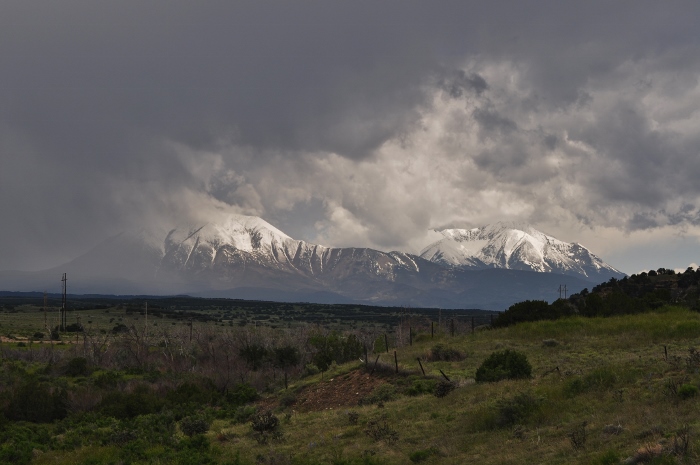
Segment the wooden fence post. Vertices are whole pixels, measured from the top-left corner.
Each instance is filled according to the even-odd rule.
[[[421,370],[424,377],[426,376],[425,372],[419,357],[417,357],[417,360],[419,364]]]
[[[378,363],[378,362],[380,355],[377,355],[372,371],[370,373],[370,377],[373,374],[377,367]]]

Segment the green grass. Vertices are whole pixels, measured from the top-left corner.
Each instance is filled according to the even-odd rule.
[[[700,459],[700,395],[694,394],[700,381],[700,374],[686,363],[689,347],[700,347],[700,314],[679,308],[666,307],[657,312],[608,318],[574,318],[521,324],[506,328],[453,337],[418,334],[413,345],[396,348],[402,376],[387,379],[396,386],[395,400],[385,400],[383,408],[367,405],[305,413],[294,411],[294,406],[277,409],[282,435],[261,445],[253,436],[250,424],[239,424],[225,417],[215,420],[206,436],[211,444],[206,456],[217,463],[364,464],[523,464],[613,464],[662,439],[668,448],[686,425],[690,427],[690,450],[684,455],[663,458],[659,463],[697,463]],[[66,451],[54,450],[37,454],[32,463],[49,464],[88,463],[119,463],[119,453],[134,463],[186,463],[199,445],[187,443],[181,435],[173,439],[181,443],[171,452],[157,445],[125,455],[111,446],[88,446]],[[477,367],[493,352],[511,348],[526,355],[532,367],[533,378],[478,384],[473,380]],[[400,394],[422,379],[416,358],[420,357],[430,379],[441,377],[440,369],[459,387],[442,399],[418,389],[413,395]],[[325,381],[351,371],[364,369],[360,362],[331,367],[327,373],[310,376],[290,384],[290,391]],[[427,362],[426,357],[437,343],[458,351],[465,357],[458,361]],[[365,432],[373,424],[385,425],[399,436],[397,440],[373,438]],[[393,367],[394,353],[380,353],[380,362]],[[572,437],[585,430],[585,443],[575,448]],[[678,383],[681,394],[669,392],[669,379]],[[607,425],[620,425],[620,434],[604,432]],[[348,421],[348,409],[359,415],[356,425]],[[283,390],[268,395],[276,399],[286,395]]]

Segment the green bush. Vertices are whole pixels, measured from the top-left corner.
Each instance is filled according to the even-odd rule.
[[[517,323],[529,321],[552,320],[565,316],[570,315],[574,313],[574,307],[564,300],[560,299],[550,305],[546,301],[532,300],[528,300],[514,304],[505,311],[499,314],[493,323],[493,327],[505,327],[513,325]]]
[[[503,399],[497,402],[496,406],[497,412],[496,422],[498,427],[507,427],[519,424],[524,424],[536,417],[541,411],[541,400],[528,393],[521,393],[509,399]]]
[[[86,376],[90,374],[90,371],[88,367],[88,362],[86,358],[82,357],[71,358],[67,364],[65,368],[64,373],[68,376],[74,377],[81,376]]]
[[[453,381],[441,380],[436,384],[434,391],[434,395],[439,398],[445,397],[451,392],[456,389],[456,385]]]
[[[204,434],[208,431],[210,426],[210,422],[206,418],[199,416],[191,416],[183,418],[180,422],[180,428],[183,433],[189,437],[199,434]]]
[[[596,458],[596,459],[593,463],[596,465],[616,465],[620,463],[621,459],[620,455],[616,451],[612,450],[608,450]]]
[[[431,348],[428,358],[429,361],[459,361],[463,359],[464,355],[456,349],[449,348],[441,344],[437,344]]]
[[[432,447],[427,449],[421,450],[414,452],[409,455],[409,459],[414,463],[418,463],[426,460],[430,458],[430,457],[439,453],[438,448]]]
[[[239,383],[231,387],[233,388],[226,393],[226,401],[233,406],[238,406],[253,402],[258,399],[259,396],[257,391],[254,387],[247,383]]]
[[[116,387],[119,381],[122,380],[122,376],[120,373],[113,371],[106,371],[98,373],[94,377],[94,385],[102,388]]]
[[[437,384],[437,380],[433,379],[418,379],[413,381],[412,385],[405,391],[405,394],[411,396],[416,396],[424,394],[433,393]]]
[[[678,396],[682,399],[688,399],[697,396],[699,391],[698,386],[691,384],[684,384],[678,388]]]
[[[492,353],[480,366],[476,372],[476,382],[494,382],[506,379],[523,379],[531,377],[532,368],[525,355],[513,350],[508,349]]]
[[[326,335],[319,333],[312,334],[308,339],[308,343],[315,351],[311,361],[322,371],[326,371],[334,362],[339,364],[356,359],[364,354],[364,345],[353,333],[345,337],[334,331]]]
[[[360,404],[366,405],[384,403],[382,402],[390,401],[395,399],[397,395],[396,388],[391,384],[387,383],[383,383],[376,387],[368,397],[361,399]]]
[[[564,396],[568,398],[572,398],[586,391],[587,387],[581,377],[575,377],[567,380],[563,387]]]
[[[173,390],[168,392],[166,396],[166,399],[170,405],[179,405],[191,403],[200,404],[207,404],[211,403],[216,395],[213,391],[213,389],[208,389],[192,382],[185,382]]]
[[[132,393],[126,393],[117,391],[111,392],[104,396],[98,407],[103,415],[119,419],[133,418],[140,415],[153,414],[160,412],[165,404],[165,401],[159,396],[145,388],[139,388]]]
[[[5,411],[5,414],[8,419],[16,421],[27,421],[41,423],[51,422],[55,420],[64,418],[66,415],[66,395],[64,391],[51,387],[44,383],[40,383],[36,377],[30,377],[15,388],[11,394],[10,399]]]
[[[608,367],[601,367],[591,371],[583,377],[575,377],[568,380],[563,387],[563,392],[566,397],[571,398],[588,391],[593,390],[606,390],[611,388],[618,382],[618,376],[612,368]]]
[[[238,424],[250,422],[257,410],[255,406],[251,405],[245,405],[239,407],[235,409],[231,418],[233,422]]]

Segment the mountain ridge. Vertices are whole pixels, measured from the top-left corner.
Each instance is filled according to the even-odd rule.
[[[398,251],[385,252],[368,248],[352,247],[341,248],[327,247],[292,238],[260,218],[241,215],[232,215],[222,222],[180,226],[166,231],[137,231],[118,234],[101,243],[90,251],[59,267],[35,273],[0,272],[0,287],[10,286],[11,290],[42,290],[62,272],[69,272],[71,290],[90,293],[153,294],[187,294],[209,296],[254,298],[265,300],[271,295],[299,301],[342,301],[388,305],[408,305],[425,307],[502,309],[519,300],[535,298],[553,301],[559,284],[567,284],[573,292],[597,284],[595,280],[553,272],[543,273],[530,269],[452,266],[416,255]]]
[[[422,258],[449,266],[471,269],[497,268],[531,270],[541,272],[554,272],[567,275],[572,275],[599,282],[613,277],[620,278],[625,275],[606,263],[583,246],[577,243],[567,243],[544,233],[526,223],[498,222],[480,228],[464,229],[447,229],[436,231],[444,237],[426,247],[419,253]]]

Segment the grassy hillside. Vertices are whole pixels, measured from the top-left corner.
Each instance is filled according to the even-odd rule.
[[[533,322],[457,336],[417,334],[412,344],[395,349],[400,373],[394,373],[394,351],[369,354],[367,367],[358,360],[294,380],[286,390],[280,387],[264,395],[256,404],[257,417],[250,405],[231,409],[204,400],[179,416],[176,409],[124,420],[107,416],[109,412],[70,414],[66,419],[39,426],[25,422],[4,422],[2,439],[6,449],[30,436],[37,443],[30,462],[39,464],[98,463],[229,463],[296,464],[310,463],[361,464],[443,464],[602,463],[698,463],[700,459],[700,394],[700,356],[692,348],[700,346],[700,314],[684,308],[663,305],[654,312],[601,318],[570,317],[552,321]],[[511,349],[525,354],[532,367],[532,378],[480,384],[473,381],[478,367],[492,352]],[[457,387],[442,398],[433,394],[437,385],[446,390],[440,369]],[[88,390],[96,377],[95,373],[84,378],[69,380]],[[3,371],[20,369],[19,362],[4,360]],[[176,429],[157,428],[168,414]],[[424,378],[418,364],[418,357],[427,373]],[[28,361],[21,369],[36,370]],[[270,409],[272,416],[259,415]],[[17,428],[29,431],[21,435]]]

